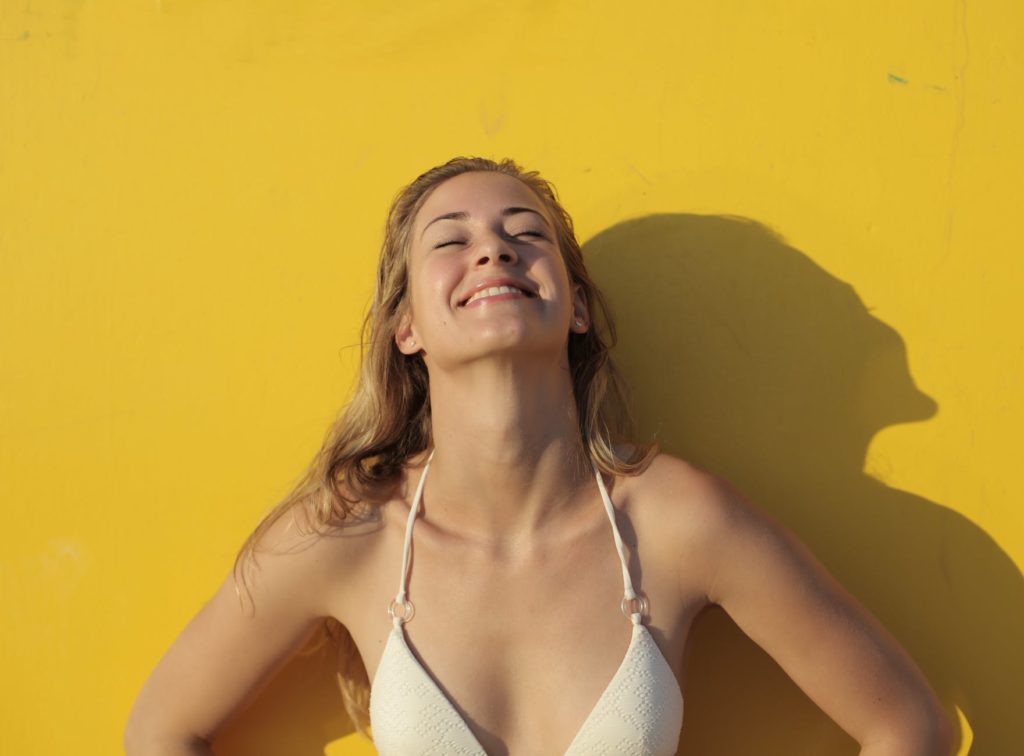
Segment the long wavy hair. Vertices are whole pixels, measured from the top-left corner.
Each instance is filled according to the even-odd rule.
[[[285,513],[301,514],[295,521],[333,528],[362,521],[394,491],[409,458],[427,449],[432,441],[428,373],[421,356],[400,353],[393,337],[410,305],[408,294],[410,238],[414,218],[432,190],[448,179],[473,170],[510,174],[527,185],[547,208],[555,223],[557,243],[572,282],[583,287],[593,326],[584,333],[570,332],[567,351],[582,444],[605,474],[630,476],[639,474],[658,453],[656,442],[636,443],[634,422],[627,387],[611,360],[610,351],[616,341],[615,327],[605,298],[587,272],[571,218],[560,203],[555,188],[535,171],[526,171],[511,159],[496,161],[479,157],[458,157],[425,172],[397,193],[388,212],[372,304],[363,321],[360,372],[354,394],[329,427],[320,450],[290,492],[269,510],[243,544],[234,562],[235,589],[240,598],[237,574],[245,585],[245,569],[254,566],[264,532]],[[334,617],[327,617],[301,653],[308,654],[327,646],[336,652],[336,670],[345,710],[360,733],[367,735],[370,680],[349,631]],[[630,451],[624,456],[616,455],[615,442],[628,442]]]

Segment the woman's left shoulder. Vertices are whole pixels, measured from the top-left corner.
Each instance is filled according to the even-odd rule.
[[[722,479],[694,463],[668,453],[657,450],[636,474],[623,476],[617,480],[624,489],[629,489],[632,498],[638,498],[648,507],[677,505],[682,498],[691,498],[696,494],[707,493],[706,488],[724,484]],[[620,459],[630,459],[636,452],[636,446],[625,444],[616,446],[616,453]]]
[[[685,533],[696,535],[718,527],[724,518],[735,518],[739,512],[750,512],[753,506],[729,481],[720,475],[693,462],[659,450],[638,475],[619,478],[631,516],[639,520],[657,522],[659,531],[671,537],[678,537]]]

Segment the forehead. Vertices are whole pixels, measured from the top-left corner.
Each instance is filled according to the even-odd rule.
[[[469,172],[448,179],[433,189],[417,213],[413,226],[417,232],[438,215],[450,212],[465,212],[472,216],[497,213],[509,205],[537,209],[550,223],[550,216],[544,204],[527,185],[513,176],[495,172]]]

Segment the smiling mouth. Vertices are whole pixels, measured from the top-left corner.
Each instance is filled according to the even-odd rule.
[[[527,298],[536,298],[535,294],[529,291],[513,286],[504,285],[487,288],[476,292],[470,297],[459,303],[459,307],[464,307],[474,301],[488,297],[495,296],[499,294],[517,293]]]

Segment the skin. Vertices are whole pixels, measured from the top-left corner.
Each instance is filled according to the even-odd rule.
[[[554,227],[542,203],[518,179],[500,174],[468,173],[446,181],[429,196],[414,221],[410,266],[412,316],[395,336],[401,352],[421,354],[430,373],[431,419],[437,452],[429,481],[449,505],[437,514],[450,530],[508,545],[536,533],[589,476],[580,466],[566,475],[564,460],[580,448],[567,355],[568,330],[586,331],[590,317],[578,286],[572,287],[554,238]],[[486,299],[461,308],[458,303],[472,286],[487,279],[506,275],[534,286],[538,298]],[[470,219],[429,221],[454,209],[468,212]],[[507,207],[533,208],[540,213],[522,212],[503,219],[500,212]]]
[[[428,367],[435,452],[415,533],[415,561],[409,584],[417,615],[404,629],[412,647],[489,754],[562,754],[618,668],[630,640],[631,625],[618,609],[623,590],[620,567],[594,475],[587,465],[568,463],[581,448],[566,355],[568,334],[591,326],[582,291],[569,280],[546,208],[525,184],[500,173],[468,173],[435,187],[415,218],[410,253],[411,311],[394,337],[399,350],[420,354]],[[633,564],[633,581],[650,600],[648,627],[683,687],[692,620],[709,604],[718,604],[871,756],[949,756],[953,730],[921,672],[897,642],[786,528],[720,477],[668,454],[660,454],[642,475],[606,481]],[[300,535],[288,516],[275,523],[254,589],[255,617],[241,614],[230,576],[172,645],[140,693],[124,738],[129,754],[205,753],[215,733],[307,639],[321,617],[334,616],[348,628],[373,679],[392,624],[383,607],[397,590],[406,520],[426,456],[410,460],[396,494],[361,525],[318,535]],[[458,304],[476,282],[503,274],[531,284],[538,297],[488,301],[465,309]],[[459,210],[466,218],[430,221]],[[537,210],[504,216],[510,206]]]

